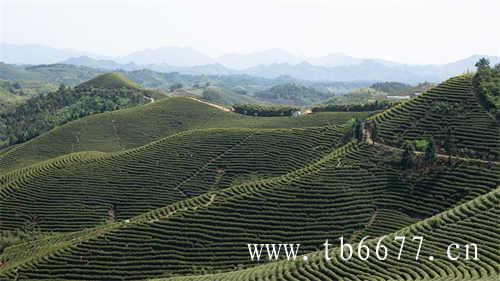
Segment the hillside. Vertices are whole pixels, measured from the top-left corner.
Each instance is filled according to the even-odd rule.
[[[49,83],[57,85],[62,84],[70,86],[74,86],[104,73],[106,71],[87,67],[59,64],[30,66],[22,65],[7,64],[3,62],[0,62],[0,79],[9,80],[41,81],[42,82]]]
[[[243,103],[258,103],[258,100],[250,96],[239,93],[235,91],[232,91],[218,87],[210,86],[203,90],[201,98],[210,102],[222,105],[229,106],[236,104]]]
[[[500,239],[497,226],[494,222],[500,220],[500,191],[498,188],[488,193],[445,212],[412,225],[389,235],[385,240],[385,246],[397,253],[400,247],[400,242],[393,242],[396,236],[414,237],[418,235],[426,238],[426,242],[420,250],[420,258],[418,263],[413,255],[402,255],[402,260],[390,259],[383,261],[373,258],[363,261],[352,259],[347,262],[339,259],[339,247],[332,249],[329,255],[335,258],[329,262],[324,262],[324,252],[315,252],[308,255],[309,259],[305,263],[299,256],[299,261],[291,262],[276,262],[253,268],[228,273],[198,276],[166,278],[162,281],[195,281],[236,280],[240,281],[251,280],[257,281],[264,280],[329,280],[333,278],[340,281],[349,280],[355,277],[365,280],[431,280],[440,281],[463,280],[482,280],[489,281],[498,280],[498,266],[496,256]],[[441,257],[447,246],[446,241],[453,237],[464,243],[471,241],[482,241],[478,246],[480,259],[476,261],[469,261],[462,260],[452,262],[444,258],[430,262],[428,256]],[[371,252],[375,252],[378,239],[373,239],[365,242]],[[406,250],[417,252],[417,245],[410,245]]]
[[[69,88],[62,86],[56,91],[36,96],[14,107],[9,108],[0,114],[0,120],[5,126],[0,127],[0,147],[21,143],[31,139],[55,127],[85,116],[103,112],[116,110],[150,102],[163,96],[159,93],[142,89],[119,74],[105,74],[73,88]]]
[[[324,126],[331,124],[342,124],[354,117],[365,118],[370,113],[352,113],[348,112],[330,113],[321,113],[303,116],[297,118],[283,117],[250,117],[221,111],[215,108],[188,98],[177,97],[161,100],[142,106],[88,116],[58,127],[27,142],[11,147],[0,152],[0,173],[73,152],[84,151],[94,151],[111,152],[134,148],[182,131],[200,128],[282,128]]]
[[[116,209],[116,219],[126,219],[150,210],[246,180],[283,174],[298,168],[323,155],[340,143],[348,128],[334,126],[305,129],[275,129],[271,130],[233,129],[219,129],[188,131],[168,137],[136,149],[114,153],[85,161],[72,161],[73,158],[62,157],[61,159],[29,168],[21,172],[15,171],[0,177],[0,231],[20,229],[30,231],[31,227],[43,231],[67,231],[100,224],[108,220],[108,212],[110,208]],[[22,203],[33,199],[38,197],[36,205]],[[65,207],[65,212],[61,213],[59,209],[71,202],[71,206]],[[49,198],[66,198],[58,202]],[[280,146],[288,142],[291,146]],[[74,185],[67,181],[71,177]],[[32,221],[33,217],[38,217],[38,221]]]
[[[436,241],[448,235],[446,223],[453,225],[453,220],[478,226],[466,218],[498,216],[497,192],[499,165],[489,166],[481,163],[462,161],[449,168],[438,163],[432,172],[419,174],[413,179],[402,176],[402,171],[393,165],[398,153],[368,145],[351,143],[320,156],[305,167],[281,176],[244,183],[206,193],[196,188],[195,181],[201,188],[209,186],[203,178],[204,172],[193,177],[191,172],[186,172],[189,182],[182,181],[182,191],[201,195],[192,199],[178,202],[131,219],[128,223],[123,221],[72,234],[54,236],[50,238],[8,248],[3,256],[5,266],[0,271],[5,277],[43,280],[52,279],[76,279],[109,280],[121,279],[140,280],[154,277],[211,273],[255,266],[248,256],[247,243],[277,243],[291,241],[303,243],[302,253],[316,252],[325,239],[344,235],[355,243],[364,235],[375,237],[398,231],[418,222],[486,194],[474,203],[455,209],[460,212],[449,218],[445,216],[436,223],[422,223],[417,225],[431,225],[432,231],[428,227],[416,228],[424,232],[434,231]],[[76,192],[72,188],[38,187],[4,188],[2,198],[9,198],[2,213],[8,214],[16,208],[23,208],[17,212],[35,213],[36,206],[20,203],[32,196],[38,198],[35,192],[63,192],[57,196],[47,196],[40,213],[45,219],[40,218],[38,224],[42,230],[49,229],[74,228],[80,223],[89,224],[90,208],[99,211],[103,220],[112,205],[110,201],[100,207],[93,203],[94,192],[86,192],[84,197],[66,196],[62,194]],[[137,203],[128,206],[128,202],[147,198],[147,192],[162,188],[152,172],[141,164],[126,169],[140,169],[141,173],[128,172],[130,180],[144,173],[148,180],[138,185],[128,183],[129,188],[141,188],[141,194],[120,189],[120,193],[114,193],[108,187],[106,194],[117,196],[127,193],[129,199],[115,205],[119,219],[125,219],[141,211]],[[23,224],[18,218],[6,215],[2,220],[7,230]],[[363,272],[366,264],[359,264],[349,271],[343,266],[337,276],[350,276],[358,271]],[[144,153],[160,162],[154,170],[163,171],[167,162],[161,155]],[[88,170],[100,174],[98,169],[81,169],[69,167],[62,169],[77,174]],[[107,160],[108,165],[100,165],[99,169],[109,170],[122,156]],[[278,270],[270,263],[264,269],[273,267],[269,272],[273,275],[286,269],[282,263]],[[493,250],[495,240],[488,240],[484,251]],[[490,222],[482,227],[488,233],[495,233]],[[227,160],[239,167],[237,158],[224,155]],[[227,279],[236,278],[241,281],[242,276],[236,272],[228,275]],[[493,261],[487,259],[478,266],[488,268]],[[67,198],[71,203],[53,201],[49,198]],[[64,178],[63,174],[54,174],[49,174],[55,180]],[[423,253],[433,253],[437,250],[430,245]],[[410,267],[422,272],[415,263],[408,263]],[[216,274],[212,280],[227,280]],[[162,200],[155,191],[155,202]],[[265,273],[265,270],[256,269],[255,274]],[[202,170],[207,172],[220,165],[214,163],[213,168]],[[57,212],[64,204],[65,213]],[[161,142],[138,151],[161,145]],[[403,261],[414,257],[408,253]],[[75,206],[86,206],[86,212]],[[103,186],[92,180],[93,186]],[[314,280],[309,274],[304,280]],[[77,216],[78,212],[84,212],[85,216]],[[116,181],[109,179],[107,186]],[[215,141],[217,134],[210,133]],[[319,270],[318,275],[327,274]],[[122,183],[128,178],[122,176]],[[116,166],[115,173],[121,170]],[[211,145],[216,151],[219,147]],[[311,150],[296,149],[303,152]],[[48,219],[53,216],[59,220]],[[28,180],[33,183],[39,180]]]
[[[255,96],[261,100],[268,102],[274,103],[285,104],[304,105],[308,105],[327,99],[333,95],[327,92],[321,92],[311,87],[309,87],[295,83],[288,83],[286,84],[276,85],[266,90],[256,93]]]
[[[34,96],[41,94],[46,93],[57,90],[57,87],[51,84],[44,83],[35,81],[18,81],[0,80],[0,113],[5,111],[14,106]]]
[[[479,102],[472,89],[472,75],[462,75],[448,80],[431,89],[417,97],[392,108],[372,118],[376,124],[377,130],[376,136],[377,141],[393,146],[401,147],[404,141],[429,140],[432,136],[442,152],[445,141],[451,139],[455,148],[453,154],[488,160],[498,160],[500,156],[500,127],[494,118],[490,116]]]
[[[0,152],[0,161],[5,172],[0,177],[0,242],[10,245],[0,254],[0,279],[13,280],[186,280],[439,280],[497,280],[499,275],[497,253],[500,237],[497,230],[500,217],[500,163],[491,160],[499,144],[498,125],[472,91],[472,76],[465,75],[449,79],[415,98],[362,121],[351,122],[353,116],[362,117],[368,114],[328,112],[307,115],[296,118],[280,117],[263,118],[234,114],[189,98],[169,98],[142,106],[85,117],[50,131],[28,142]],[[246,245],[258,243],[301,243],[300,254],[308,256],[309,261],[252,261]],[[431,159],[414,166],[404,166],[407,151],[399,149],[404,140],[429,140],[431,136],[436,140],[438,153],[443,153],[442,142],[452,140],[457,149],[450,160],[432,151]],[[337,246],[330,250],[333,260],[325,262],[321,248],[326,239],[335,240],[341,236],[355,246],[368,236],[364,243],[372,254],[369,259],[341,261]],[[450,261],[444,254],[450,243],[477,243],[480,259]],[[405,236],[409,240],[416,235],[426,236],[418,260],[414,260],[418,244],[407,241],[401,260],[395,259],[400,244],[394,241],[396,236]],[[378,241],[383,236],[390,257],[382,261],[374,257]],[[409,156],[420,159],[422,154]]]
[[[79,87],[101,88],[106,89],[122,89],[120,88],[139,90],[141,86],[131,81],[122,74],[116,72],[112,72],[97,76],[97,77],[85,82],[80,84]]]

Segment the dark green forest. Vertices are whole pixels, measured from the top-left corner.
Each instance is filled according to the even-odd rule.
[[[474,90],[479,99],[481,104],[499,121],[500,119],[500,64],[495,65],[494,67],[490,67],[490,63],[487,59],[483,58],[476,63],[477,71],[473,79]]]
[[[368,103],[344,104],[329,104],[318,106],[311,108],[312,112],[334,112],[338,111],[343,112],[354,112],[373,111],[384,110],[389,108],[395,104],[395,102],[385,101],[376,101]]]
[[[294,112],[298,112],[300,110],[298,107],[286,106],[273,105],[251,104],[237,104],[233,106],[234,112],[241,114],[252,116],[272,117],[277,116],[292,116]]]
[[[267,90],[256,93],[255,96],[262,99],[266,101],[273,101],[285,104],[306,105],[321,101],[329,98],[333,95],[332,93],[319,91],[312,87],[301,85],[297,83],[287,83],[274,86]]]
[[[139,90],[123,88],[116,89],[79,86],[73,88],[62,86],[56,91],[40,95],[32,98],[23,103],[0,114],[0,147],[21,143],[39,135],[57,126],[88,115],[98,113],[125,108],[148,102],[144,97],[144,92]]]

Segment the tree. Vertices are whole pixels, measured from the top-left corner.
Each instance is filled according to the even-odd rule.
[[[401,160],[401,165],[403,169],[408,169],[412,167],[414,163],[414,154],[415,149],[412,142],[411,142],[407,140],[402,144],[403,152]]]
[[[478,68],[478,70],[479,70],[483,69],[488,68],[490,67],[490,63],[488,59],[483,57],[475,64],[476,65],[474,66]]]
[[[353,136],[358,142],[362,142],[363,140],[363,125],[361,121],[357,118],[356,117],[355,122],[353,128]]]
[[[452,129],[450,128],[448,128],[447,132],[443,145],[444,150],[447,152],[448,156],[448,165],[450,165],[451,167],[452,161],[452,155],[455,149],[455,141],[452,134]]]
[[[374,142],[377,137],[378,133],[378,129],[377,124],[374,120],[371,124],[372,124],[371,129],[371,137]]]
[[[436,159],[436,151],[434,139],[431,137],[428,143],[424,153],[423,159],[423,163],[429,165],[433,163]]]

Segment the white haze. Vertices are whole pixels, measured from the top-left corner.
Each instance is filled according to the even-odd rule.
[[[226,0],[170,0],[166,1],[152,0],[147,1],[131,0],[1,0],[0,41],[19,44],[38,44],[61,48],[70,48],[113,57],[123,56],[137,50],[167,46],[190,46],[213,57],[228,53],[247,53],[273,48],[281,48],[299,56],[315,57],[342,52],[352,56],[378,58],[407,63],[444,63],[464,58],[474,54],[500,55],[500,37],[497,30],[500,25],[500,1],[496,0],[364,0],[290,0],[256,0],[248,1]]]

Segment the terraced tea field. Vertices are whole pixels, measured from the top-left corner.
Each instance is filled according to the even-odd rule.
[[[115,219],[128,219],[141,213],[214,190],[220,189],[235,183],[258,178],[274,176],[286,173],[298,168],[327,153],[337,145],[346,132],[346,128],[335,126],[304,129],[220,129],[189,131],[175,135],[136,149],[110,154],[92,154],[84,159],[81,155],[64,157],[29,168],[15,171],[0,177],[0,230],[14,230],[71,231],[104,223],[109,217],[109,212],[114,212]]]
[[[6,276],[42,280],[58,279],[115,280],[123,279],[137,280],[161,276],[189,275],[218,271],[228,271],[257,265],[248,258],[247,243],[277,243],[287,241],[304,243],[302,251],[315,252],[325,239],[342,235],[355,241],[363,235],[379,236],[399,230],[422,219],[447,210],[494,190],[498,184],[499,166],[488,167],[484,164],[461,162],[450,168],[441,168],[429,174],[421,175],[416,182],[410,183],[400,176],[401,170],[391,168],[391,163],[385,160],[394,152],[381,150],[365,144],[349,144],[320,158],[306,167],[281,176],[246,183],[211,192],[132,218],[129,223],[121,223],[95,230],[99,235],[87,236],[83,232],[81,240],[73,237],[70,241],[62,235],[62,242],[46,245],[41,240],[39,246],[21,246],[8,248],[5,255],[6,263],[21,264],[16,274],[6,268]],[[27,247],[33,247],[34,251],[51,252],[43,258],[24,261],[19,259],[19,251],[25,251]]]
[[[188,98],[177,97],[157,101],[144,106],[89,116],[61,126],[28,142],[0,151],[0,174],[14,169],[23,167],[69,153],[84,151],[94,151],[109,152],[120,151],[137,147],[182,131],[199,128],[296,128],[324,126],[332,124],[341,125],[353,117],[365,118],[369,113],[352,113],[346,112],[313,114],[296,118],[286,117],[253,117],[225,112]]]
[[[377,124],[379,141],[394,146],[400,147],[405,140],[424,140],[433,136],[438,145],[442,145],[447,136],[448,129],[451,130],[456,149],[454,154],[489,160],[498,160],[500,156],[500,128],[495,119],[491,117],[479,103],[472,90],[472,75],[463,75],[452,78],[411,100],[377,115],[373,119]]]
[[[401,261],[394,258],[381,261],[375,258],[370,258],[364,261],[353,259],[346,261],[339,259],[339,248],[331,250],[330,256],[334,258],[330,261],[325,261],[323,252],[316,252],[309,255],[308,261],[286,262],[275,262],[249,269],[220,274],[189,277],[176,277],[161,279],[163,281],[195,281],[236,280],[240,281],[249,280],[378,280],[431,280],[440,281],[463,280],[498,280],[499,276],[498,261],[498,246],[500,242],[500,236],[497,223],[500,219],[500,191],[498,188],[488,193],[436,216],[410,226],[387,236],[385,245],[389,251],[398,252],[401,244],[393,241],[396,236],[414,237],[418,235],[428,238],[420,250],[421,259],[417,261],[410,255],[402,255]],[[451,261],[444,258],[432,261],[427,258],[441,256],[451,236],[455,242],[466,243],[473,241],[483,241],[478,246],[480,259],[476,261],[468,260]],[[365,243],[373,253],[376,249],[376,238]],[[419,243],[407,247],[409,251],[415,253]]]
[[[19,239],[0,253],[0,280],[160,280],[164,281],[213,280],[278,280],[393,281],[498,280],[500,272],[498,253],[500,242],[500,164],[498,158],[500,139],[498,124],[484,110],[471,90],[471,76],[464,75],[450,79],[420,96],[373,117],[378,130],[374,145],[364,131],[366,142],[352,137],[363,131],[363,124],[350,122],[353,116],[364,118],[367,114],[349,113],[314,114],[297,118],[257,118],[233,114],[187,98],[171,98],[135,108],[90,116],[64,125],[28,142],[0,152],[0,240],[19,235]],[[453,161],[439,157],[423,166],[403,167],[401,145],[404,140],[420,140],[434,137],[440,148],[450,127],[457,147]],[[246,244],[259,244],[300,243],[300,256],[294,261],[252,261]],[[365,260],[357,258],[342,261],[338,245],[328,249],[332,260],[326,260],[321,246],[327,238],[333,243],[341,236],[356,249],[362,243],[373,254]],[[477,243],[479,260],[446,259],[446,247],[452,243]],[[418,244],[408,242],[397,260],[400,243],[393,240],[400,236],[411,237],[420,235],[425,238],[420,250]],[[389,254],[387,259],[375,257],[381,237]],[[414,256],[419,250],[420,260]]]

